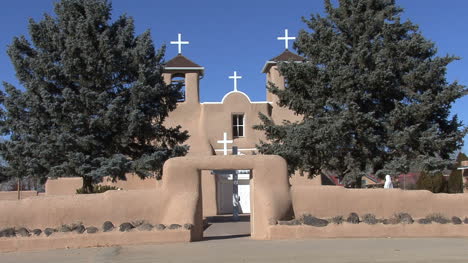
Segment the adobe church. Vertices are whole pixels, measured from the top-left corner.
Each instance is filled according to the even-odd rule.
[[[230,77],[234,82],[234,89],[226,94],[220,102],[200,102],[200,80],[204,74],[204,68],[181,54],[181,44],[188,44],[188,41],[182,41],[180,33],[178,41],[172,41],[171,44],[178,44],[179,52],[177,56],[167,61],[163,75],[165,83],[182,83],[185,98],[179,102],[176,109],[170,113],[164,124],[171,127],[181,125],[183,130],[188,130],[190,137],[185,143],[190,146],[188,156],[228,155],[232,154],[234,145],[238,150],[238,154],[257,154],[256,144],[261,140],[265,140],[265,133],[252,128],[255,124],[260,124],[259,113],[263,113],[273,119],[277,124],[285,120],[295,121],[301,118],[288,109],[279,107],[277,103],[278,98],[266,89],[266,101],[251,101],[248,95],[241,91],[237,90],[237,80],[241,78],[236,72]],[[202,171],[203,210],[205,215],[233,213],[233,203],[239,205],[239,213],[250,213],[250,190],[249,181],[251,177],[250,171],[237,171],[238,183],[238,191],[237,204],[233,199],[233,174],[216,171]],[[285,81],[278,71],[277,63],[281,61],[301,61],[305,59],[288,50],[288,41],[295,38],[287,37],[287,30],[286,35],[277,39],[286,41],[285,51],[279,55],[267,61],[262,68],[262,73],[266,74],[267,83],[271,82],[281,89],[285,89]],[[320,178],[312,180],[314,184],[320,184]],[[297,180],[305,181],[304,177]]]

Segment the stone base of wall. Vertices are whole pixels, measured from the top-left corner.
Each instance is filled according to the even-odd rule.
[[[468,237],[468,225],[436,224],[420,225],[422,224],[375,225],[343,223],[339,225],[331,224],[324,227],[319,227],[300,225],[293,226],[285,225],[274,225],[269,227],[269,240],[290,239],[332,238],[384,238],[391,237],[398,238],[437,237]]]
[[[153,244],[162,243],[187,242],[191,242],[191,230],[181,229],[176,230],[153,231],[117,232],[112,232],[89,234],[60,233],[56,233],[48,237],[43,236],[37,237],[26,237],[0,238],[0,252],[30,251],[43,250],[73,248],[100,247],[127,245]]]

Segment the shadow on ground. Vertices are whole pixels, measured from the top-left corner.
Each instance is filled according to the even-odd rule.
[[[240,238],[244,238],[252,236],[249,234],[241,234],[239,235],[230,235],[218,236],[214,236],[204,237],[203,241],[216,240],[235,239]]]
[[[223,215],[208,217],[206,218],[204,226],[204,240],[213,240],[230,239],[243,238],[250,237],[250,214],[244,214],[239,216],[238,220],[235,220],[232,215]]]

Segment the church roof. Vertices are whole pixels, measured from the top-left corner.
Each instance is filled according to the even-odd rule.
[[[205,68],[201,66],[192,61],[184,56],[180,54],[178,54],[178,55],[167,62],[165,66],[165,70],[199,70],[203,72]]]
[[[293,61],[298,62],[303,61],[306,59],[304,57],[297,55],[286,49],[286,50],[279,55],[273,58],[266,62],[262,70],[262,73],[266,73],[269,69],[272,66],[278,62],[283,61]]]
[[[303,61],[305,58],[296,54],[293,53],[286,49],[284,52],[277,56],[269,60],[272,61],[291,61],[289,60],[296,61]]]

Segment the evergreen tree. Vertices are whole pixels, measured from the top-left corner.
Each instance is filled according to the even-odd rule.
[[[463,193],[463,178],[462,171],[457,168],[461,166],[461,161],[468,161],[468,157],[463,153],[460,152],[457,156],[456,161],[456,163],[453,169],[450,174],[448,182],[448,192],[451,193]]]
[[[279,105],[290,109],[304,118],[301,122],[277,124],[263,115],[259,116],[263,123],[255,128],[265,131],[268,141],[258,144],[259,152],[281,155],[287,159],[291,170],[303,170],[313,175],[319,174],[325,170],[336,172],[348,185],[358,185],[362,174],[370,173],[395,175],[408,172],[409,167],[417,163],[425,170],[433,172],[440,171],[450,164],[450,154],[462,146],[462,140],[467,131],[456,116],[449,117],[451,104],[467,92],[465,87],[456,83],[448,83],[445,76],[447,65],[458,58],[453,56],[437,57],[435,44],[424,38],[416,25],[409,21],[401,22],[402,9],[395,5],[395,0],[338,0],[338,6],[333,6],[330,0],[325,0],[326,16],[312,15],[310,20],[303,19],[311,31],[301,30],[294,46],[305,59],[303,63],[279,63],[279,71],[288,81],[288,87],[283,90],[270,84],[269,90],[279,98]]]
[[[442,173],[438,172],[432,175],[430,175],[425,172],[421,172],[421,173],[416,184],[418,190],[427,190],[432,192],[433,193],[447,193],[447,183]]]
[[[188,147],[181,144],[189,137],[180,127],[166,128],[163,123],[169,112],[175,109],[177,101],[182,96],[179,86],[165,85],[162,77],[164,48],[155,51],[149,30],[135,37],[133,18],[123,15],[111,22],[111,4],[104,0],[62,0],[55,4],[55,16],[45,14],[41,21],[30,20],[29,27],[30,40],[23,36],[16,37],[7,49],[23,91],[4,82],[7,95],[2,96],[5,113],[2,132],[11,138],[1,145],[1,153],[8,163],[8,177],[36,176],[42,178],[68,176],[80,176],[84,178],[84,190],[92,191],[92,183],[99,182],[105,175],[114,179],[125,179],[125,173],[134,172],[143,178],[154,175],[160,176],[163,163],[169,158],[186,154]]]

